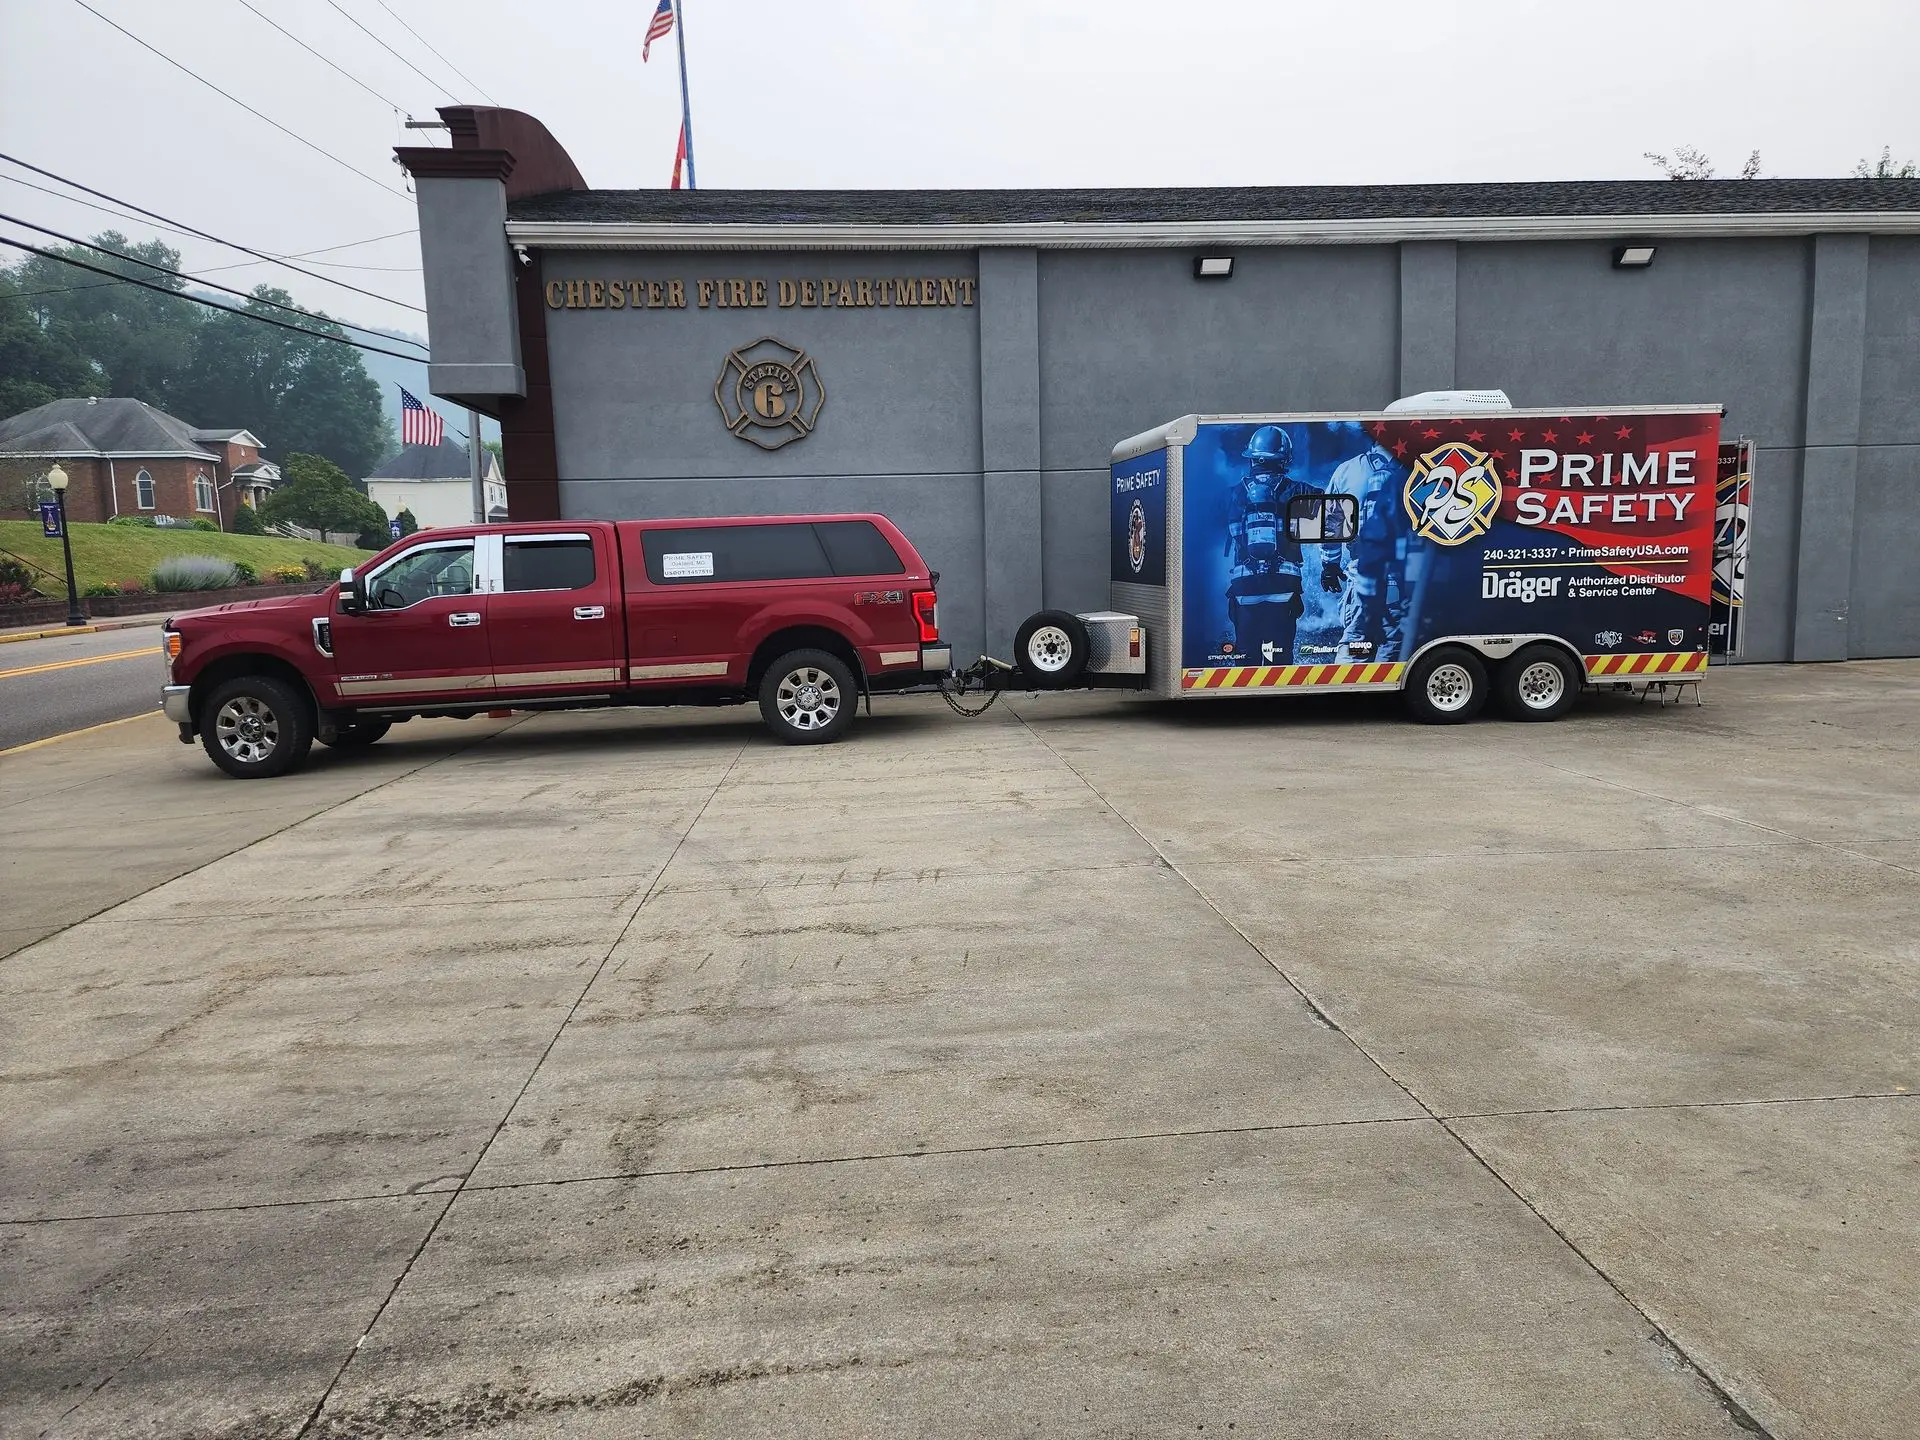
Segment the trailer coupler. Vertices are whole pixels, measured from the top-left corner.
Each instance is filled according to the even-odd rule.
[[[1017,688],[1017,671],[1013,665],[984,654],[972,665],[963,670],[950,671],[940,682],[940,690],[947,704],[955,713],[971,718],[984,714],[1006,689]],[[983,702],[970,707],[967,702],[969,696],[984,697]]]

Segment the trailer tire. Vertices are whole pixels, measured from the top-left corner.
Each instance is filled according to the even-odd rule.
[[[1043,610],[1032,615],[1020,626],[1016,636],[1015,661],[1025,679],[1036,688],[1046,690],[1070,688],[1078,682],[1086,669],[1090,655],[1090,640],[1085,625],[1075,614],[1054,610]]]
[[[1525,648],[1507,660],[1499,672],[1498,693],[1501,709],[1511,719],[1522,721],[1544,721],[1558,719],[1570,711],[1576,702],[1584,678],[1570,655],[1555,645],[1538,644]]]
[[[807,648],[788,652],[775,659],[764,673],[759,688],[759,703],[763,719],[774,735],[786,744],[827,744],[840,739],[851,723],[859,693],[852,671],[841,658],[823,650]]]
[[[1413,718],[1427,724],[1456,724],[1472,720],[1485,705],[1490,685],[1485,667],[1478,655],[1462,646],[1445,646],[1429,652],[1413,664],[1404,690]]]
[[[202,703],[199,730],[204,750],[220,770],[237,779],[270,778],[294,769],[306,758],[314,735],[314,714],[307,696],[286,681],[267,675],[239,675],[216,686]]]

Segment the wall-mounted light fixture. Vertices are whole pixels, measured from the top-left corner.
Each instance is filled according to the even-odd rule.
[[[1651,245],[1623,245],[1614,248],[1612,254],[1612,266],[1617,269],[1650,267],[1655,259],[1656,247]]]
[[[1194,258],[1193,270],[1194,278],[1204,280],[1224,280],[1230,278],[1233,270],[1234,260],[1232,256],[1198,256]]]

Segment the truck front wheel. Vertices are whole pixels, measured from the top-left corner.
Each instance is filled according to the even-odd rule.
[[[858,692],[851,670],[839,657],[820,649],[799,649],[778,657],[764,674],[759,689],[759,703],[765,723],[779,739],[788,744],[824,744],[840,739],[851,722]]]
[[[1485,705],[1489,686],[1485,668],[1477,654],[1463,647],[1447,646],[1428,652],[1410,669],[1405,694],[1414,719],[1431,724],[1463,723],[1475,717]]]
[[[308,699],[287,682],[268,675],[240,676],[217,685],[202,704],[199,728],[203,746],[214,763],[228,775],[244,779],[277,776],[294,768],[305,758],[313,740],[314,722]]]
[[[1567,713],[1576,702],[1583,678],[1572,657],[1555,646],[1541,644],[1526,648],[1505,662],[1499,674],[1500,707],[1512,719],[1530,721],[1555,720]]]

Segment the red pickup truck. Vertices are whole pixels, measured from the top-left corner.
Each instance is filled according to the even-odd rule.
[[[320,594],[222,605],[175,615],[163,627],[168,675],[161,706],[187,744],[197,735],[217,767],[241,779],[277,775],[300,764],[315,738],[335,748],[371,745],[396,722],[420,715],[466,716],[497,709],[758,701],[766,724],[787,743],[834,742],[850,724],[859,695],[929,684],[951,668],[950,648],[939,641],[935,575],[899,530],[880,515],[514,524],[433,529],[397,542]]]

